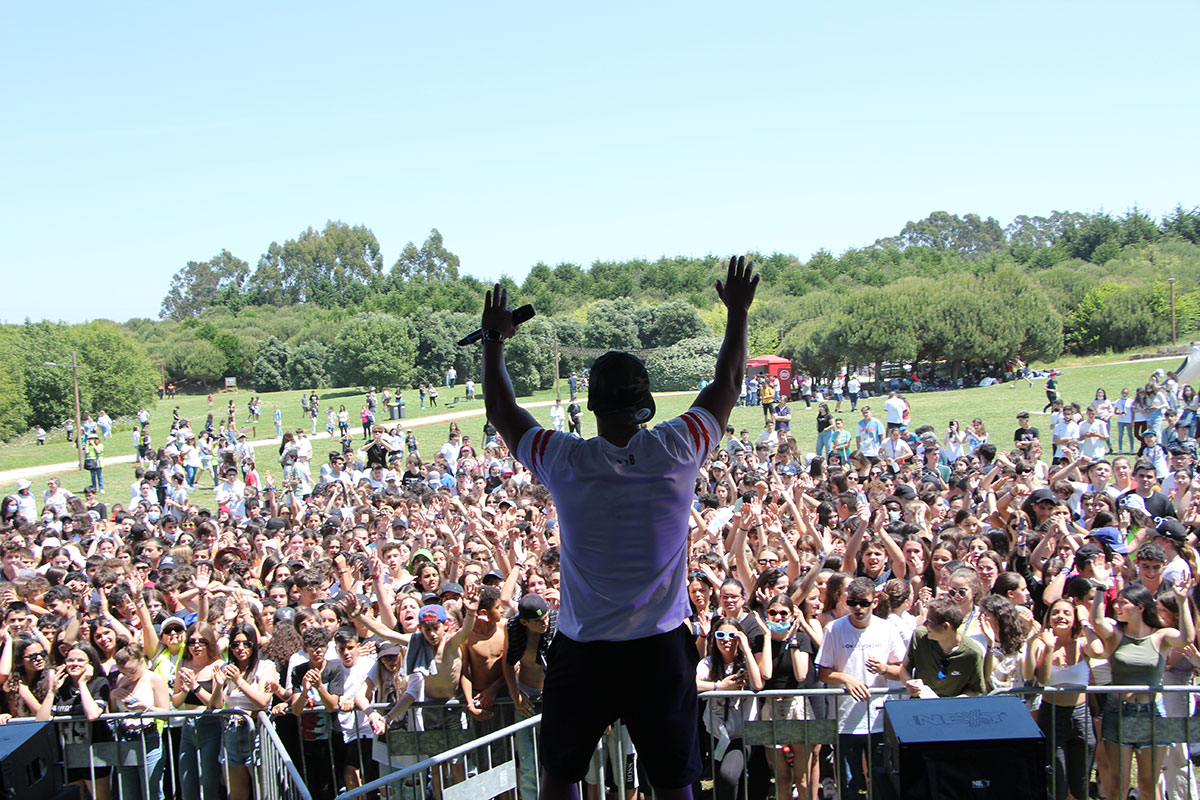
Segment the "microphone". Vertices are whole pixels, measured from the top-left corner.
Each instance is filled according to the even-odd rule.
[[[519,325],[527,321],[535,316],[535,310],[531,304],[527,304],[517,308],[512,311],[512,318],[514,325]],[[483,335],[483,329],[479,328],[465,336],[457,342],[457,346],[466,346],[474,343],[480,340]]]

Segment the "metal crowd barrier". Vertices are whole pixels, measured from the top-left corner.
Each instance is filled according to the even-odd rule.
[[[54,716],[49,721],[55,728],[61,751],[63,769],[73,771],[64,774],[64,783],[73,778],[94,781],[109,772],[110,795],[123,800],[161,800],[165,797],[180,798],[184,792],[178,783],[181,758],[176,732],[187,721],[210,720],[223,728],[236,718],[256,732],[256,766],[249,769],[253,796],[259,800],[313,800],[293,760],[279,739],[270,716],[264,712],[253,715],[236,709],[205,711],[133,712],[103,714],[94,721],[82,716]],[[197,756],[197,773],[194,779],[202,786],[213,777],[204,774],[206,760]],[[92,735],[95,724],[107,724],[113,735],[97,741]],[[32,718],[13,718],[8,725],[44,724]],[[216,780],[228,787],[228,773],[223,765]]]
[[[358,769],[365,782],[336,796],[340,800],[379,796],[388,800],[424,800],[429,790],[442,800],[476,800],[510,792],[521,800],[534,800],[539,787],[540,761],[538,750],[539,715],[504,726],[513,713],[498,703],[496,719],[490,723],[444,724],[425,731],[394,729],[346,751],[340,761]],[[314,788],[309,778],[337,762],[332,739],[305,748],[299,737],[299,722],[295,716],[227,711],[104,714],[100,719],[120,730],[120,722],[209,718],[222,721],[238,716],[254,727],[258,741],[256,767],[250,770],[254,800],[312,800]],[[807,770],[801,759],[818,746],[833,755],[834,773],[821,783],[826,797],[840,794],[838,716],[842,689],[806,689],[798,690],[704,692],[700,696],[702,710],[707,701],[751,699],[761,708],[790,699],[804,703],[804,712],[795,716],[772,714],[744,723],[741,739],[746,748],[764,747],[769,762],[776,748],[791,748],[795,771]],[[1154,686],[1022,687],[999,693],[1024,697],[1030,710],[1044,696],[1065,693],[1096,695],[1133,692],[1188,696],[1186,715],[1118,719],[1117,738],[1121,744],[1167,748],[1168,759],[1162,766],[1168,780],[1167,798],[1200,800],[1190,747],[1200,755],[1200,720],[1195,717],[1197,685]],[[98,769],[113,767],[113,788],[124,785],[125,793],[113,792],[121,800],[160,800],[149,787],[145,754],[151,725],[111,742],[91,742],[91,724],[83,717],[54,717],[63,749],[63,766],[94,777]],[[606,752],[611,753],[618,796],[628,789],[632,766],[626,764],[623,746],[606,747],[603,739],[598,746],[599,786],[605,786]],[[178,787],[167,786],[181,759],[169,726],[161,734],[165,797],[179,798]],[[449,710],[452,720],[465,713],[465,705],[422,703],[413,708]],[[1050,798],[1061,793],[1049,757],[1043,765]],[[708,758],[719,749],[720,741],[701,728],[702,747]],[[718,797],[714,776],[705,776],[698,797]],[[1046,730],[1045,753],[1051,755],[1057,746],[1055,725]],[[892,796],[870,781],[867,785],[867,799]],[[867,776],[875,774],[877,751],[867,747]],[[750,796],[750,768],[740,773],[742,796]],[[337,727],[337,712],[309,711],[304,715],[324,715],[327,723]],[[873,695],[907,696],[902,690],[874,690]],[[343,775],[334,775],[332,797],[342,785]],[[878,714],[868,707],[868,724],[873,726]],[[9,724],[35,723],[30,719],[13,719]],[[380,777],[368,781],[376,764]],[[810,794],[816,798],[818,786],[808,786]],[[1087,770],[1094,777],[1095,758]],[[220,781],[228,785],[224,766]],[[1102,747],[1098,731],[1096,747]]]
[[[1053,687],[1030,686],[1001,691],[989,696],[1016,696],[1024,698],[1031,715],[1042,697],[1054,694],[1079,693],[1103,696],[1136,692],[1191,695],[1187,716],[1151,716],[1127,721],[1118,715],[1117,740],[1120,745],[1132,747],[1149,743],[1149,747],[1180,748],[1172,768],[1169,762],[1160,764],[1160,786],[1164,769],[1173,768],[1178,774],[1166,776],[1176,787],[1164,793],[1168,800],[1200,800],[1197,784],[1200,772],[1191,762],[1192,751],[1200,756],[1200,719],[1196,718],[1196,696],[1200,691],[1198,685],[1136,686],[1093,685]],[[770,699],[803,698],[807,708],[806,719],[760,719],[744,723],[742,741],[747,747],[763,746],[768,754],[777,747],[825,747],[833,754],[833,779],[823,779],[820,787],[809,785],[808,790],[811,797],[841,797],[842,777],[839,773],[839,702],[846,694],[842,689],[818,689],[746,691],[714,691],[699,694],[703,711],[706,700],[749,698],[758,701],[760,711]],[[1042,765],[1046,772],[1046,786],[1051,798],[1059,796],[1057,775],[1050,760],[1058,743],[1056,726],[1051,724],[1044,741],[1047,760]],[[877,749],[868,747],[865,752],[867,776],[882,774]],[[865,797],[869,799],[896,797],[890,785],[882,790],[869,777]],[[871,692],[873,697],[888,696],[908,702],[923,702],[909,697],[904,689],[876,689]],[[719,797],[715,783],[709,789],[707,779],[697,798]],[[749,796],[749,769],[741,772],[741,797]],[[868,731],[872,729],[879,714],[867,706]],[[833,716],[823,716],[813,705],[829,698],[825,711],[832,711]],[[706,755],[715,752],[718,740],[712,735],[707,737]],[[1096,778],[1096,756],[1094,752],[1088,770],[1090,778]],[[1098,728],[1095,735],[1097,751],[1103,745]],[[1088,719],[1098,726],[1099,717]],[[702,745],[706,730],[701,727]],[[1136,776],[1130,785],[1137,786]]]

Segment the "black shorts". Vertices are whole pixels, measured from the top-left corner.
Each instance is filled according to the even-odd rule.
[[[629,641],[576,642],[558,632],[548,654],[541,728],[541,752],[544,769],[561,781],[574,783],[584,779],[596,745],[605,729],[619,718],[624,721],[653,787],[671,789],[692,785],[701,774],[698,742],[696,668],[699,659],[691,629],[684,625],[671,632]]]

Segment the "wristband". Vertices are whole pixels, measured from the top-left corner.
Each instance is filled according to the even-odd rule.
[[[500,331],[496,329],[486,329],[482,331],[481,340],[483,342],[488,342],[503,343],[504,338]]]

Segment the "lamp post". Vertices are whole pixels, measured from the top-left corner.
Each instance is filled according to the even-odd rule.
[[[1170,289],[1170,303],[1171,319],[1172,341],[1173,346],[1177,344],[1176,318],[1175,307],[1175,299],[1174,284],[1176,279],[1173,277],[1169,277],[1168,282]]]
[[[44,362],[45,366],[68,368],[72,369],[73,377],[75,424],[75,431],[78,468],[83,469],[83,449],[80,445],[82,432],[78,380],[78,373],[79,367],[77,361],[76,350],[71,350],[72,360],[71,364],[60,364],[56,362]]]
[[[560,368],[560,363],[559,342],[556,330],[554,332],[554,345],[555,351],[554,355],[555,363],[555,380],[556,398],[557,402],[561,403]]]

